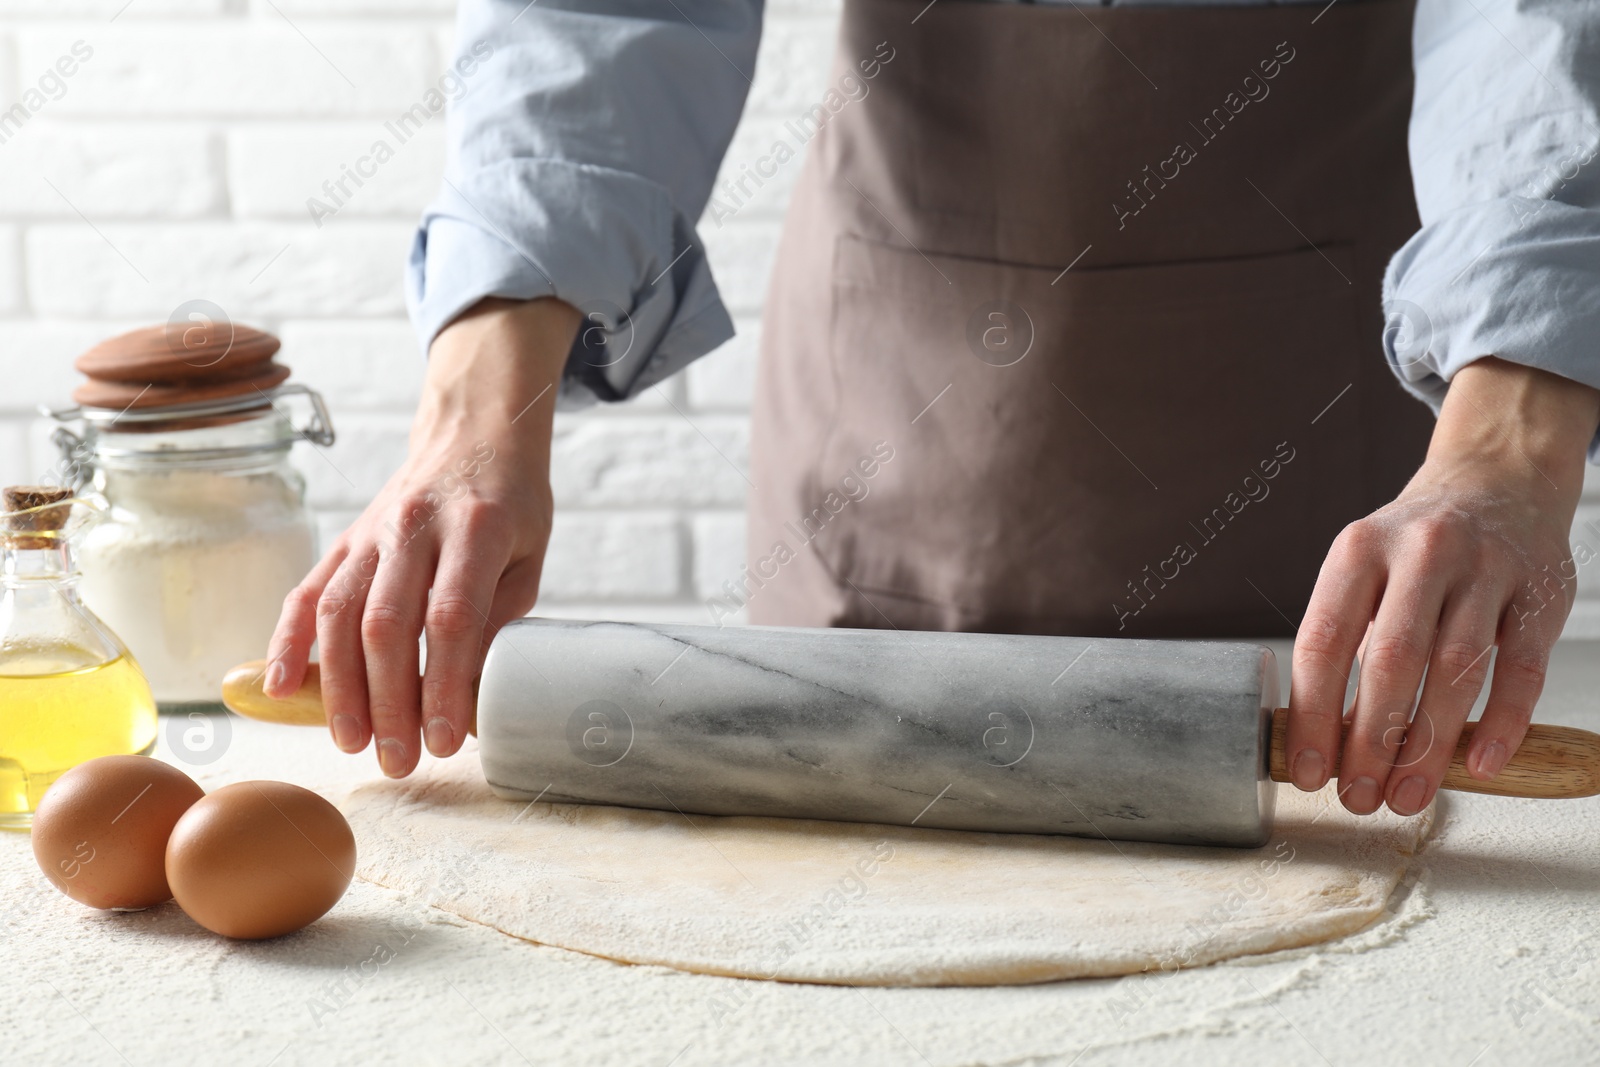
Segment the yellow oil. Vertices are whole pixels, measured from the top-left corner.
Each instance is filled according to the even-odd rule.
[[[63,772],[89,759],[112,754],[147,753],[154,747],[158,729],[157,709],[148,684],[134,661],[126,654],[108,662],[92,662],[93,655],[83,650],[56,647],[6,659],[0,674],[0,829],[26,829],[43,793]]]

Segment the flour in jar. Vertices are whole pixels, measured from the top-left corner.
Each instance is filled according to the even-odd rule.
[[[98,486],[112,503],[110,515],[87,534],[80,547],[83,600],[128,645],[161,705],[219,701],[221,677],[236,663],[264,657],[285,596],[309,570],[315,558],[315,535],[295,484],[274,469],[189,468],[161,470],[102,469]]]

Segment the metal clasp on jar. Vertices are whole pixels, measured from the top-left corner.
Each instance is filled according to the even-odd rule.
[[[172,423],[246,412],[269,406],[281,415],[295,434],[319,447],[330,447],[337,438],[324,398],[315,390],[300,383],[287,383],[268,392],[189,404],[124,410],[84,407],[56,408],[40,405],[39,412],[59,423],[51,438],[61,456],[59,468],[41,480],[77,490],[85,486],[92,477],[95,448],[86,435],[73,430],[66,424],[81,421],[100,433],[110,431],[119,423]],[[306,396],[311,409],[309,421],[297,426],[292,416],[278,405],[278,401],[295,396]],[[241,449],[213,449],[189,454],[194,458],[238,451],[254,451],[254,445]]]

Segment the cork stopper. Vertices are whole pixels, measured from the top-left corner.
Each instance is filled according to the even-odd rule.
[[[71,514],[71,504],[54,507],[47,506],[71,499],[72,491],[65,488],[41,486],[10,486],[0,491],[7,514],[5,518],[6,543],[16,549],[48,549],[57,545],[56,532],[64,527]],[[31,532],[42,536],[27,536]]]

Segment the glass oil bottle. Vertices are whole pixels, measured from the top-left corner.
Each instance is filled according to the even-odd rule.
[[[3,492],[5,514],[0,517],[0,829],[27,829],[40,797],[59,775],[78,764],[103,755],[151,752],[158,728],[156,705],[146,680],[120,640],[82,604],[77,591],[78,576],[69,539],[74,516],[85,512],[67,490],[43,487],[7,487]]]

